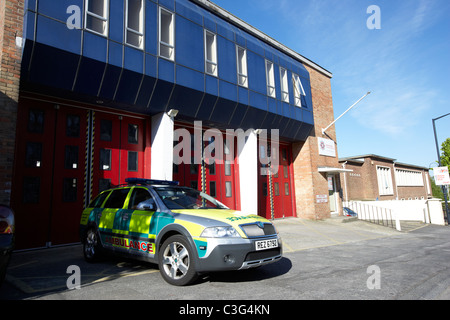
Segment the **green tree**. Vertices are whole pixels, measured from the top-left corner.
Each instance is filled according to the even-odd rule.
[[[442,166],[446,166],[450,168],[450,138],[448,138],[442,143],[441,148],[441,152],[442,150],[441,157],[441,164]]]

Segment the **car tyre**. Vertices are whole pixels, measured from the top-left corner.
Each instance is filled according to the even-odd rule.
[[[176,286],[182,286],[189,285],[197,279],[198,275],[195,269],[195,264],[194,253],[189,243],[185,237],[181,235],[174,235],[165,240],[158,253],[159,259],[159,266],[160,272],[165,281]]]
[[[91,228],[87,230],[83,243],[83,250],[84,256],[86,261],[90,262],[94,262],[98,261],[101,255],[101,245],[98,233],[95,229],[96,228]]]

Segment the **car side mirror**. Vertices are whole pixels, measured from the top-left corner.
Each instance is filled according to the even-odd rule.
[[[154,200],[152,199],[148,199],[138,204],[137,209],[137,210],[148,211],[156,211],[156,204]]]

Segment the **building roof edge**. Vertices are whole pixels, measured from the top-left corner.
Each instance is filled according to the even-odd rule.
[[[253,35],[265,42],[271,45],[290,56],[297,60],[322,73],[332,79],[333,74],[329,71],[314,62],[291,49],[246,22],[214,3],[208,0],[189,0],[199,5],[213,13],[225,19],[235,25],[244,29]]]

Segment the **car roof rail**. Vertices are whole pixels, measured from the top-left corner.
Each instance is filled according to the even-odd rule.
[[[180,182],[176,181],[158,180],[139,178],[128,178],[124,181],[129,185],[167,185],[178,186]]]

